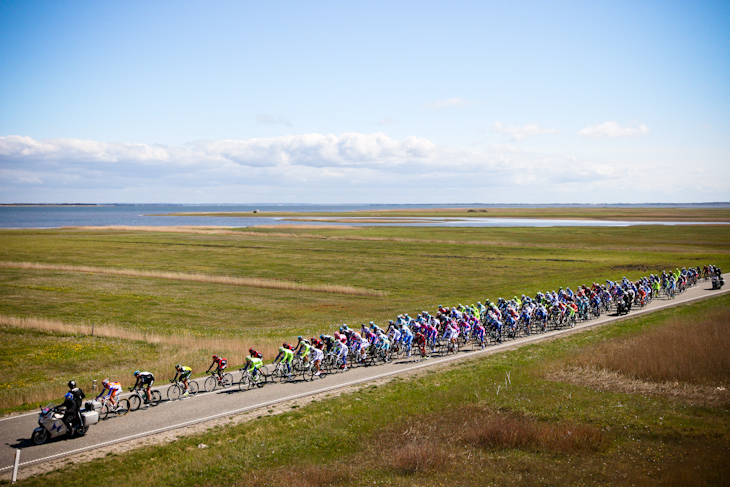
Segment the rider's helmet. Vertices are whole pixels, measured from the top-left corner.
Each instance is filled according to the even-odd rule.
[[[76,388],[76,382],[73,380],[72,380],[68,382],[68,385],[69,389],[73,389]]]
[[[302,336],[298,336],[297,338],[300,342],[301,341],[303,337]]]
[[[109,379],[104,379],[102,382],[102,384],[103,386],[107,386],[109,383]]]
[[[253,347],[252,349],[251,347],[249,350],[249,353],[253,353],[254,351]]]
[[[285,348],[284,350],[284,347],[279,347],[279,349],[278,349],[280,353],[284,352]]]
[[[217,360],[219,357],[217,355],[213,355],[213,360]]]
[[[324,340],[324,334],[321,334],[320,336],[320,340]]]
[[[179,364],[176,364],[175,367],[176,370],[179,370],[183,367]]]
[[[68,400],[72,400],[73,398],[73,394],[71,392],[67,392],[64,396],[65,399]]]
[[[140,373],[139,369],[138,371],[137,369],[134,373],[134,376],[137,377]]]

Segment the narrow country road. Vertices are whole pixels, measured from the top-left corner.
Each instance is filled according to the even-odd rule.
[[[422,361],[402,359],[390,364],[374,367],[358,367],[345,373],[332,374],[323,379],[316,379],[311,382],[299,381],[283,384],[267,384],[264,388],[240,392],[235,382],[231,388],[198,395],[176,401],[163,401],[160,405],[132,412],[123,417],[113,417],[90,428],[87,436],[68,439],[60,438],[39,446],[34,445],[30,439],[37,422],[38,411],[0,419],[0,476],[8,478],[12,470],[16,449],[21,449],[20,468],[40,462],[52,461],[73,454],[121,442],[131,441],[146,436],[280,403],[305,396],[328,391],[455,360],[464,360],[587,328],[624,318],[604,315],[599,319],[580,324],[573,329],[562,330],[526,337],[482,350],[468,351],[445,357],[435,357]],[[632,311],[627,317],[631,317],[710,296],[714,296],[730,291],[730,285],[720,291],[711,291],[711,282],[702,282],[672,300],[656,300],[644,309]],[[160,386],[162,397],[166,399],[166,387]],[[238,380],[239,376],[236,372],[233,379]]]

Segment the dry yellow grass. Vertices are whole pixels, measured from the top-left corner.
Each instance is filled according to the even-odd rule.
[[[203,372],[211,363],[210,353],[216,353],[227,358],[232,366],[243,364],[249,348],[254,348],[260,351],[266,358],[271,359],[276,356],[280,343],[272,339],[259,339],[255,344],[225,337],[215,338],[203,338],[186,334],[163,335],[133,330],[109,324],[74,324],[55,320],[31,318],[23,318],[0,315],[0,324],[20,328],[35,330],[44,332],[112,338],[156,344],[162,347],[156,356],[139,357],[140,361],[137,367],[146,368],[154,373],[159,382],[163,383],[174,376],[174,365],[179,362],[191,366],[196,373]],[[14,393],[0,395],[0,408],[9,408],[24,404],[31,404],[62,396],[67,390],[64,380],[60,383],[48,381],[26,386]],[[125,382],[130,372],[127,368],[111,367],[101,362],[96,370],[78,370],[79,374],[100,380],[106,377]]]
[[[161,344],[188,350],[225,350],[242,358],[248,353],[248,349],[252,347],[260,351],[267,357],[274,357],[278,352],[279,343],[273,339],[259,339],[259,344],[248,343],[226,337],[214,338],[204,338],[184,333],[177,333],[173,335],[163,335],[119,327],[111,324],[73,324],[56,320],[33,318],[23,318],[0,315],[0,324],[21,328],[49,332],[84,335],[140,341],[153,344]]]
[[[566,364],[551,369],[547,374],[548,378],[598,390],[635,394],[660,396],[708,406],[721,406],[730,405],[730,309],[714,309],[689,318],[679,316],[670,319],[664,326],[630,337],[609,341],[585,350]]]
[[[730,309],[719,309],[700,314],[693,318],[677,317],[670,319],[667,324],[650,332],[640,334],[634,337],[606,342],[580,355],[575,362],[576,366],[614,371],[635,379],[659,382],[681,382],[701,385],[730,387]]]
[[[381,290],[362,289],[341,285],[311,285],[279,280],[256,278],[243,278],[228,276],[220,276],[201,274],[193,274],[177,272],[148,271],[133,269],[95,267],[91,266],[82,266],[25,262],[14,262],[4,261],[0,263],[0,267],[29,270],[44,270],[79,273],[114,275],[128,277],[133,277],[163,279],[238,286],[285,290],[315,292],[364,296],[382,296],[386,294]]]

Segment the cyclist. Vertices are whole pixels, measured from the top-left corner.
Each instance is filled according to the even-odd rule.
[[[379,329],[377,333],[378,340],[378,349],[382,351],[384,356],[387,356],[390,348],[390,341],[387,336],[382,329]]]
[[[188,366],[184,366],[180,364],[176,364],[175,368],[176,370],[176,375],[170,382],[174,382],[178,380],[182,382],[185,388],[183,396],[188,396],[189,392],[188,380],[192,373],[192,369]]]
[[[406,324],[402,324],[400,328],[402,336],[402,340],[404,348],[407,353],[406,357],[411,357],[411,347],[414,336],[413,332],[410,329]]]
[[[312,361],[314,366],[316,370],[315,376],[320,376],[320,368],[321,362],[324,357],[324,354],[322,350],[322,344],[321,341],[318,345],[312,348]]]
[[[134,376],[136,380],[135,386],[131,390],[138,388],[142,389],[144,386],[146,393],[146,399],[145,403],[151,402],[151,387],[153,384],[155,379],[153,374],[149,372],[141,372],[138,370],[134,372]]]
[[[249,351],[249,356],[253,358],[257,358],[262,359],[263,357],[262,353],[252,348],[250,348]]]
[[[342,371],[347,370],[347,362],[348,348],[345,342],[341,340],[337,340],[335,344],[335,354],[341,359],[343,364],[342,367]]]
[[[296,355],[301,357],[304,363],[308,362],[310,352],[312,348],[311,344],[309,340],[305,339],[301,336],[298,336],[298,342],[294,349],[296,351]]]
[[[279,349],[279,353],[274,360],[275,365],[280,361],[287,365],[288,378],[291,379],[291,366],[294,356],[292,349],[281,346]]]
[[[206,371],[207,374],[214,367],[212,366],[216,366],[214,373],[218,375],[219,382],[222,378],[222,375],[228,364],[227,359],[213,354],[213,362]]]
[[[122,391],[122,385],[118,382],[110,382],[109,379],[103,379],[102,384],[103,388],[99,395],[96,398],[96,400],[100,399],[104,394],[104,389],[107,389],[108,391],[105,397],[109,398],[110,403],[111,401],[113,411],[117,406],[116,398]]]
[[[251,367],[252,371],[252,377],[255,383],[259,381],[259,370],[263,365],[261,354],[252,349],[251,348],[250,352],[255,352],[246,357],[246,362],[245,367],[239,370],[243,373]]]
[[[327,335],[323,335],[325,334],[320,335],[320,339],[324,344],[326,348],[326,353],[331,353],[335,344],[336,337],[340,333],[336,332],[335,331],[335,336]]]

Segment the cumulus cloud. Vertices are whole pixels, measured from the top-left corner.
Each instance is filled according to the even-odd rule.
[[[508,126],[504,126],[501,122],[497,121],[491,127],[492,132],[509,135],[511,136],[512,140],[522,140],[529,136],[535,135],[550,134],[557,133],[557,130],[551,128],[549,129],[542,129],[536,124],[529,124],[522,127],[517,127],[513,125]]]
[[[622,127],[617,121],[608,121],[602,124],[588,126],[582,129],[578,133],[578,135],[585,138],[605,138],[628,137],[634,137],[646,135],[650,131],[648,127],[642,124],[637,127]]]
[[[290,121],[282,117],[278,117],[268,114],[264,113],[256,114],[256,119],[257,123],[261,124],[270,125],[279,125],[288,127],[292,127],[293,125]]]
[[[666,169],[666,164],[652,172],[652,166],[632,161],[577,158],[569,154],[531,152],[512,145],[496,145],[472,149],[441,146],[425,138],[412,136],[398,140],[381,133],[348,133],[344,134],[305,134],[243,140],[199,141],[178,147],[68,139],[37,140],[20,136],[0,137],[0,202],[181,202],[186,203],[285,202],[402,203],[411,202],[594,202],[600,193],[608,196],[596,202],[612,201],[618,187],[643,201],[647,185]],[[671,175],[689,184],[694,176],[691,172]],[[516,133],[545,131],[538,128]],[[678,164],[676,171],[683,171],[684,165]]]
[[[424,103],[423,106],[428,109],[441,110],[448,108],[457,107],[463,107],[471,104],[466,100],[460,97],[455,97],[446,100],[442,100]]]

